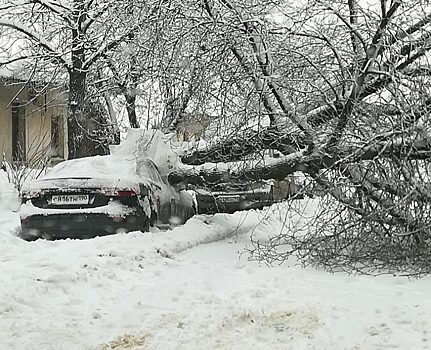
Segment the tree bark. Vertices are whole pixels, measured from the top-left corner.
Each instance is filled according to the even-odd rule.
[[[315,176],[320,170],[338,168],[350,164],[373,160],[377,157],[384,158],[394,158],[401,159],[408,153],[409,159],[428,159],[431,155],[431,143],[427,138],[411,139],[397,138],[393,135],[388,135],[387,139],[375,143],[365,147],[348,147],[342,148],[336,147],[323,154],[316,150],[312,154],[307,154],[307,150],[299,151],[277,158],[267,158],[260,160],[251,160],[219,164],[214,164],[211,168],[209,165],[195,166],[184,165],[169,175],[168,179],[171,184],[176,185],[180,183],[211,187],[212,185],[224,182],[247,181],[267,180],[274,179],[282,180],[288,175],[298,171]]]
[[[137,119],[136,108],[136,95],[133,95],[126,92],[124,92],[124,96],[126,101],[126,108],[128,115],[129,123],[131,128],[140,128],[139,123]]]
[[[69,74],[69,90],[68,113],[68,139],[69,159],[79,158],[85,154],[85,146],[86,132],[84,116],[86,73],[72,69]]]

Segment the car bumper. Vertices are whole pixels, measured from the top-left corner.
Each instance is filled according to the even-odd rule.
[[[138,230],[147,230],[149,220],[144,216],[132,215],[113,217],[102,213],[94,214],[78,213],[80,214],[65,214],[41,215],[33,215],[21,220],[22,238],[29,240],[34,240],[40,238],[54,239],[77,238],[82,239],[105,235],[114,234],[120,231],[124,232]]]
[[[198,210],[197,210],[199,214],[227,213],[233,213],[237,211],[247,210],[252,209],[261,209],[266,206],[270,206],[274,202],[269,200],[262,200],[258,201],[248,200],[247,199],[235,202],[222,202],[218,200],[211,200],[213,201],[207,199],[203,200],[197,200],[198,206]]]

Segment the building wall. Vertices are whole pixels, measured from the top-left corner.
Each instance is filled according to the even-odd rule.
[[[12,156],[12,109],[8,105],[16,94],[20,91],[18,86],[12,86],[6,87],[4,83],[0,81],[0,158],[3,159],[3,154],[5,154],[5,159],[10,160]],[[22,97],[23,93],[18,96]]]
[[[193,115],[187,114],[189,115],[184,116],[177,128],[177,137],[179,141],[197,141],[203,138],[206,130],[209,124],[209,117],[204,115]]]
[[[4,101],[0,90],[0,159],[3,159],[3,154],[5,154],[6,159],[10,159],[12,150],[11,147],[11,138],[8,136],[11,135],[11,117],[8,112],[4,106]]]
[[[65,159],[67,155],[67,145],[65,131],[67,109],[65,100],[61,101],[61,96],[56,96],[54,91],[47,94],[48,95],[38,96],[34,103],[29,104],[26,110],[27,148],[27,161],[37,161],[43,158],[58,158]],[[61,125],[59,131],[60,137],[59,152],[57,154],[52,147],[51,141],[53,137],[52,130],[52,119],[57,116]]]
[[[12,161],[13,156],[12,137],[12,101],[22,106],[23,113],[25,113],[25,142],[26,146],[25,155],[25,161],[36,166],[53,158],[57,161],[67,155],[67,133],[66,129],[67,105],[67,96],[63,93],[59,93],[59,90],[52,90],[43,95],[37,97],[29,96],[29,88],[25,87],[20,83],[15,83],[10,80],[5,81],[0,81],[0,161],[3,157],[3,152],[7,161]],[[52,117],[59,117],[59,124],[62,126],[59,128],[60,140],[58,149],[60,157],[54,157],[51,146],[52,132]]]

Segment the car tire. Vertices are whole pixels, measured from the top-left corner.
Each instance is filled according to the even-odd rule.
[[[151,211],[151,215],[149,221],[149,226],[154,227],[157,221],[157,213],[155,211]]]
[[[143,233],[149,232],[150,226],[148,221],[142,226],[143,227],[139,230]]]
[[[40,233],[35,230],[24,229],[20,229],[17,235],[20,238],[26,241],[36,241],[36,240],[41,238]]]

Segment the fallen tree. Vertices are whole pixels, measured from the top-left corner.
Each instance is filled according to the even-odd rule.
[[[268,261],[283,261],[296,254],[306,264],[310,263],[334,270],[340,268],[350,271],[405,271],[412,274],[429,273],[431,264],[431,231],[428,223],[431,212],[431,179],[429,172],[431,149],[430,120],[430,73],[429,62],[431,9],[421,9],[418,1],[380,1],[378,11],[371,5],[367,8],[356,1],[336,2],[316,1],[315,6],[305,8],[281,5],[289,26],[265,19],[259,6],[247,11],[241,2],[206,0],[204,8],[213,26],[220,28],[231,42],[231,50],[239,65],[249,76],[255,89],[259,88],[269,121],[267,126],[236,131],[235,136],[219,137],[216,141],[182,154],[183,165],[170,175],[170,182],[209,186],[218,182],[237,181],[253,181],[261,179],[284,179],[287,175],[300,171],[306,175],[322,195],[320,210],[308,224],[307,232],[298,234],[288,228],[284,233],[266,242],[255,242],[254,257]],[[270,157],[265,150],[278,150],[279,157]],[[230,35],[226,35],[226,23],[232,23]],[[329,19],[322,23],[322,16]],[[297,71],[301,67],[301,78]]]

